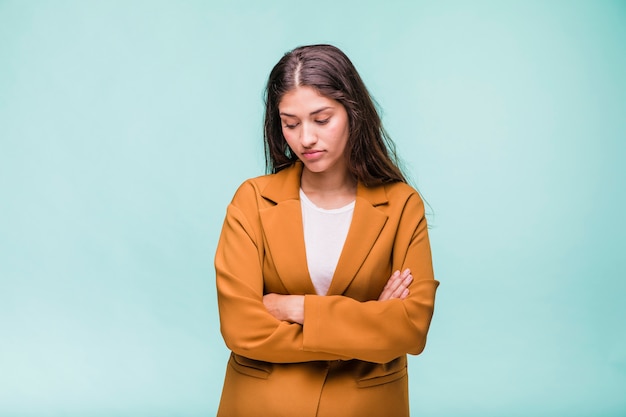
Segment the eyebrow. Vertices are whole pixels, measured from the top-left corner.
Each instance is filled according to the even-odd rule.
[[[321,108],[312,112],[309,114],[310,116],[315,115],[329,109],[332,109],[332,107],[328,106]],[[289,114],[284,112],[280,112],[279,115],[289,117],[296,117],[295,115]]]

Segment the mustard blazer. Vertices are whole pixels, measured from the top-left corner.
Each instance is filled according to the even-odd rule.
[[[249,180],[241,185],[228,208],[215,258],[216,275],[221,331],[226,344],[232,352],[227,368],[218,416],[231,417],[303,417],[316,416],[341,417],[408,416],[407,353],[419,354],[424,348],[433,310],[435,293],[438,283],[434,278],[423,202],[416,191],[402,182],[370,188],[358,184],[352,222],[327,296],[317,296],[307,269],[299,191],[302,163],[296,163],[278,173]],[[304,325],[279,321],[267,312],[261,298],[267,293],[304,295]],[[414,279],[410,286],[410,295],[404,300],[376,301],[392,272],[410,267]]]

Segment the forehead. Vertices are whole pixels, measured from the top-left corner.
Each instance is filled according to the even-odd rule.
[[[307,114],[318,110],[325,107],[335,108],[342,105],[335,100],[325,96],[318,92],[315,88],[307,86],[300,86],[291,90],[284,94],[278,105],[280,113],[298,114],[302,113]]]

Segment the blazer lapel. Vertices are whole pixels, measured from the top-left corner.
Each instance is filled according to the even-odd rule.
[[[299,193],[302,164],[298,162],[291,167],[278,172],[261,192],[262,197],[275,203],[275,205],[260,210],[260,217],[271,257],[279,277],[289,294],[315,294],[315,290],[308,271],[300,200]],[[388,202],[385,190],[382,186],[369,188],[360,183],[357,187],[357,195],[351,225],[327,295],[342,295],[358,272],[380,234],[387,220],[387,215],[375,207]]]
[[[263,197],[275,203],[273,206],[260,210],[260,217],[271,257],[279,277],[289,294],[316,294],[308,271],[304,238],[302,215],[299,197],[300,179],[302,168],[302,163],[296,163],[291,167],[278,172],[261,192]]]
[[[358,272],[380,234],[387,220],[387,215],[375,207],[388,202],[384,187],[367,188],[359,182],[357,189],[357,195],[351,225],[327,295],[342,295]]]

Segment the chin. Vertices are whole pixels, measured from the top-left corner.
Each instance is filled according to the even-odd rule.
[[[304,167],[309,171],[313,173],[322,173],[326,171],[327,171],[328,167],[324,165],[320,164],[312,163],[308,162],[303,162]]]

